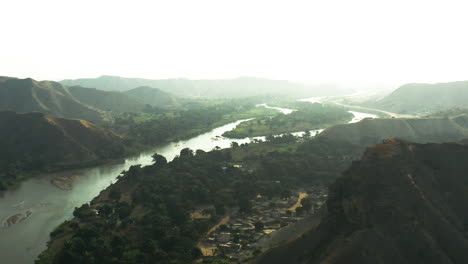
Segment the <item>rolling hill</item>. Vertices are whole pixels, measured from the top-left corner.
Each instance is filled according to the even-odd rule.
[[[132,98],[136,98],[141,104],[147,104],[161,108],[174,107],[179,105],[175,97],[167,93],[162,91],[159,89],[146,86],[142,86],[126,91],[122,93]]]
[[[456,107],[468,107],[468,81],[461,81],[455,82],[429,84],[414,83],[412,84],[406,84],[400,87],[382,99],[376,102],[375,106],[381,109],[404,114],[416,114],[423,115],[442,111]]]
[[[111,91],[125,91],[142,86],[146,86],[158,88],[165,92],[180,96],[199,97],[241,97],[271,94],[269,95],[291,95],[310,96],[333,95],[343,93],[343,89],[335,85],[308,85],[282,80],[273,80],[250,77],[242,77],[234,79],[218,80],[201,80],[179,79],[166,79],[156,80],[137,78],[127,78],[115,76],[101,76],[97,78],[66,80],[60,82],[66,85],[77,85],[85,87],[94,87],[102,90]]]
[[[329,264],[406,263],[445,264],[468,263],[468,238],[467,234],[468,214],[466,210],[468,203],[467,175],[468,165],[468,146],[454,143],[432,144],[416,144],[398,140],[388,140],[368,149],[360,162],[354,162],[350,169],[330,187],[326,214],[317,228],[306,233],[295,241],[272,250],[263,255],[256,263],[265,264],[278,264],[282,263],[305,264],[325,263]]]

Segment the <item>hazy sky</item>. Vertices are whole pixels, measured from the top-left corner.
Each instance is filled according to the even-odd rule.
[[[284,1],[222,0],[157,1],[79,0],[1,0],[0,75],[57,80],[68,78],[95,77],[105,74],[130,77],[161,78],[183,77],[194,78],[230,78],[240,76],[254,76],[310,82],[377,83],[429,82],[468,80],[468,6],[465,1],[361,0]]]

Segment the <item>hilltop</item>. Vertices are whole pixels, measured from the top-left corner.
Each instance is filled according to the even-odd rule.
[[[454,82],[430,84],[415,83],[403,85],[382,99],[375,103],[375,107],[393,112],[405,114],[428,114],[447,110],[456,107],[468,107],[468,81],[460,81],[458,82]]]
[[[142,86],[126,91],[122,93],[130,97],[134,98],[143,104],[147,104],[161,108],[168,107],[173,107],[179,105],[175,97],[159,89],[146,86]]]
[[[308,232],[296,241],[270,251],[260,258],[257,263],[264,264],[289,263],[294,264],[305,263],[309,264],[318,263],[336,264],[347,263],[466,263],[468,259],[468,248],[467,229],[468,215],[465,209],[468,205],[468,193],[466,188],[468,164],[468,146],[454,143],[432,144],[416,144],[398,140],[389,140],[368,149],[360,162],[354,162],[350,169],[330,187],[326,216],[317,228]]]

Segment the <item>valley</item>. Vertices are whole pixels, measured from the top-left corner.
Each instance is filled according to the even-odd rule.
[[[70,221],[75,208],[92,200],[101,199],[108,189],[120,181],[121,172],[131,170],[134,165],[152,166],[154,152],[162,155],[169,161],[180,158],[185,149],[209,151],[230,148],[231,164],[238,163],[245,167],[244,171],[256,170],[267,165],[256,160],[265,158],[276,150],[282,151],[280,157],[307,148],[300,138],[317,137],[315,144],[326,144],[326,152],[339,150],[333,144],[340,146],[342,152],[335,157],[328,154],[319,158],[312,156],[310,161],[317,162],[326,157],[327,163],[334,164],[335,170],[330,170],[330,165],[316,167],[313,182],[308,184],[314,206],[310,213],[296,212],[289,213],[284,209],[301,202],[293,200],[298,191],[297,183],[278,180],[292,192],[290,197],[281,199],[270,197],[265,201],[260,198],[251,197],[252,211],[241,213],[230,206],[227,212],[229,220],[221,220],[223,224],[198,242],[207,261],[211,258],[251,260],[269,248],[294,240],[307,230],[311,223],[320,219],[319,209],[326,196],[325,186],[331,183],[347,166],[353,160],[358,158],[364,146],[369,146],[389,137],[400,137],[431,142],[462,139],[466,135],[458,120],[454,122],[449,119],[438,120],[446,129],[439,135],[427,130],[429,136],[409,131],[404,126],[391,130],[382,127],[386,122],[392,127],[401,122],[434,123],[432,119],[423,120],[377,119],[375,114],[344,110],[334,107],[325,108],[321,104],[307,103],[296,103],[298,111],[292,111],[286,108],[266,107],[251,105],[241,112],[229,110],[221,118],[225,122],[234,118],[244,117],[257,118],[252,120],[246,119],[223,125],[207,133],[203,133],[204,129],[196,130],[186,135],[196,135],[192,138],[168,143],[158,142],[161,146],[154,148],[149,148],[140,154],[126,159],[123,164],[118,161],[100,166],[45,174],[22,182],[17,188],[4,192],[0,203],[4,228],[1,231],[0,251],[5,252],[4,259],[18,263],[28,263],[44,250],[50,233],[63,221]],[[265,118],[282,118],[289,123],[302,109],[313,115],[322,109],[329,109],[340,113],[344,117],[333,122],[350,124],[328,128],[322,135],[323,128],[328,126],[324,123],[311,122],[312,126],[306,127],[282,123],[281,130],[268,129],[230,139],[223,136],[227,133],[233,133],[250,123],[257,124],[264,122]],[[141,122],[136,120],[142,114],[118,114],[136,125],[154,122],[156,115],[151,114]],[[209,213],[201,217],[201,221],[214,221],[220,217],[211,213],[216,207],[205,207]],[[312,130],[312,133],[292,133],[300,137],[289,138],[287,132]],[[121,132],[125,131],[124,122],[120,121],[121,125],[110,129]],[[265,222],[263,230],[251,226],[258,221]],[[34,231],[36,239],[25,245],[26,237],[30,236]],[[355,126],[376,134],[372,136],[363,131],[353,132]],[[369,127],[368,123],[384,128],[380,132]],[[288,175],[299,168],[292,168],[285,171]],[[97,211],[101,202],[92,202]],[[267,137],[270,133],[285,135],[273,137]],[[255,153],[269,154],[262,158]],[[135,125],[126,126],[130,129],[136,129]],[[46,263],[50,256],[41,258]],[[278,205],[275,214],[271,209]],[[363,139],[351,139],[357,135]],[[305,120],[300,115],[297,120]],[[53,241],[57,239],[55,234]]]
[[[160,91],[144,86],[124,93],[85,88],[33,81],[33,85],[47,89],[58,87],[90,109],[97,109],[104,118],[98,121],[101,127],[83,120],[52,117],[45,108],[36,110],[44,113],[27,113],[1,112],[5,118],[4,125],[14,124],[18,127],[6,129],[17,133],[3,136],[5,145],[15,141],[12,137],[24,137],[21,131],[29,131],[19,120],[27,118],[29,127],[36,118],[35,135],[41,135],[37,128],[44,129],[44,123],[61,132],[54,137],[31,139],[40,146],[47,146],[56,155],[59,148],[64,148],[67,155],[51,156],[41,155],[43,167],[34,165],[35,170],[27,170],[28,162],[39,164],[20,145],[6,148],[18,152],[15,175],[5,186],[13,186],[2,192],[0,203],[2,226],[0,230],[0,249],[6,262],[31,263],[41,253],[37,263],[75,263],[90,262],[75,248],[84,243],[86,252],[102,251],[102,261],[116,257],[136,262],[157,258],[164,262],[170,255],[183,263],[192,259],[199,263],[234,263],[263,262],[272,254],[302,240],[304,235],[320,227],[327,211],[323,206],[328,199],[327,187],[335,182],[371,146],[389,138],[396,138],[420,143],[461,141],[468,137],[466,112],[462,109],[436,113],[432,116],[422,117],[406,114],[397,114],[371,107],[342,104],[340,97],[316,97],[307,99],[266,97],[254,97],[239,99],[211,99],[207,100],[167,97]],[[150,219],[177,228],[171,235],[186,248],[175,246],[164,237],[170,234],[149,224]],[[160,233],[150,240],[138,241],[133,239],[143,235],[143,231]],[[108,246],[119,240],[119,253]],[[133,99],[123,104],[119,103],[123,95]],[[14,156],[11,152],[5,152],[3,162]],[[140,251],[151,243],[151,251]],[[51,139],[61,143],[52,148]],[[99,237],[103,241],[101,246],[94,241]],[[79,163],[67,163],[68,159],[75,161],[82,159]],[[107,104],[100,103],[105,94]],[[224,178],[223,186],[216,177]],[[179,230],[189,230],[190,236]],[[132,109],[131,102],[140,106]],[[167,190],[175,192],[178,196],[171,195]],[[97,135],[105,135],[107,142]],[[89,238],[84,232],[92,231]],[[4,167],[13,168],[9,162]]]
[[[464,1],[236,1],[112,1],[2,0],[0,55],[0,264],[468,264],[468,76],[466,70],[468,38],[466,33],[468,2]]]
[[[96,196],[104,189],[116,180],[120,173],[134,164],[149,165],[153,162],[151,157],[155,152],[163,155],[169,160],[173,159],[183,148],[198,149],[209,151],[216,148],[230,148],[233,142],[242,144],[258,140],[265,140],[265,137],[237,139],[220,138],[220,140],[213,140],[227,131],[231,130],[245,121],[239,120],[187,140],[177,141],[158,147],[147,150],[140,154],[126,159],[124,163],[115,162],[97,167],[86,168],[46,174],[24,181],[17,187],[3,193],[0,202],[1,213],[0,218],[4,221],[13,215],[26,212],[32,212],[30,217],[24,221],[0,230],[0,252],[4,252],[4,259],[18,263],[29,263],[40,252],[44,250],[50,233],[57,225],[71,217],[74,208],[89,201]],[[27,240],[33,233],[36,240]],[[22,204],[18,207],[11,207],[16,204]]]

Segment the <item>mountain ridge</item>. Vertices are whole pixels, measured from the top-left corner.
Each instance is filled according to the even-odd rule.
[[[325,84],[321,85],[309,85],[282,80],[275,80],[253,77],[240,77],[232,79],[204,80],[193,80],[184,78],[168,79],[160,79],[128,78],[115,76],[104,75],[96,78],[72,79],[61,80],[61,83],[68,85],[78,85],[86,87],[93,87],[104,90],[126,91],[141,86],[148,86],[160,89],[165,92],[180,96],[197,97],[227,97],[225,96],[238,97],[272,94],[288,95],[299,94],[304,96],[325,95],[329,95],[336,94],[344,90],[336,85]]]

